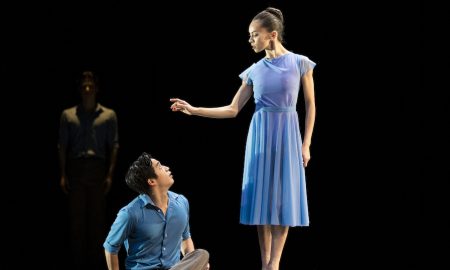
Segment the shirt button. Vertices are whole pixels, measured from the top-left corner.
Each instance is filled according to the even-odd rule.
[[[165,247],[163,247],[163,250],[165,250]]]

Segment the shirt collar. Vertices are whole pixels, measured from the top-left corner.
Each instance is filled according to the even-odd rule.
[[[142,202],[143,202],[143,206],[141,207],[147,207],[145,206],[150,205],[156,207],[154,203],[148,194],[140,194],[139,197]],[[171,204],[173,200],[177,199],[179,195],[171,191],[168,191],[169,202],[167,203]]]
[[[95,113],[98,113],[103,111],[103,106],[101,104],[97,102],[96,108],[95,109]],[[77,111],[81,112],[85,112],[84,111],[82,108],[82,104],[79,104],[77,107]]]

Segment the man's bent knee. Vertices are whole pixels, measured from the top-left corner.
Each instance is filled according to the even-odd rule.
[[[197,249],[193,251],[193,255],[198,256],[200,260],[207,262],[209,261],[209,252],[203,249]]]

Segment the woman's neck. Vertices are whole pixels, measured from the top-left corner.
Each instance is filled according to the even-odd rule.
[[[278,42],[273,42],[273,48],[269,48],[265,50],[266,54],[265,58],[270,59],[276,58],[289,52],[288,50],[284,48],[284,47],[281,43],[277,41]]]

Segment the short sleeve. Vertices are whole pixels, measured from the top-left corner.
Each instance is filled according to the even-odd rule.
[[[182,195],[180,195],[186,208],[188,219],[186,223],[186,225],[183,231],[182,235],[182,239],[185,240],[191,237],[190,229],[189,218],[189,203],[186,197]]]
[[[300,56],[299,59],[299,63],[300,75],[302,76],[307,73],[310,69],[313,69],[316,65],[317,64],[308,58],[309,57],[304,56]]]
[[[119,143],[118,132],[117,117],[115,111],[112,110],[111,113],[110,122],[109,120],[108,139],[108,145],[110,148],[114,147],[118,147]]]
[[[239,76],[247,85],[253,85],[252,77],[251,75],[254,65],[254,64],[242,72]]]
[[[131,228],[133,225],[132,218],[129,212],[123,207],[119,212],[114,222],[111,227],[111,229],[104,243],[103,242],[103,247],[109,252],[113,254],[118,254],[119,250],[120,250],[121,246],[130,233]]]
[[[68,145],[69,137],[69,128],[66,113],[66,111],[63,111],[60,118],[59,134],[59,138],[58,142],[59,146],[63,146],[62,145],[66,146]]]

